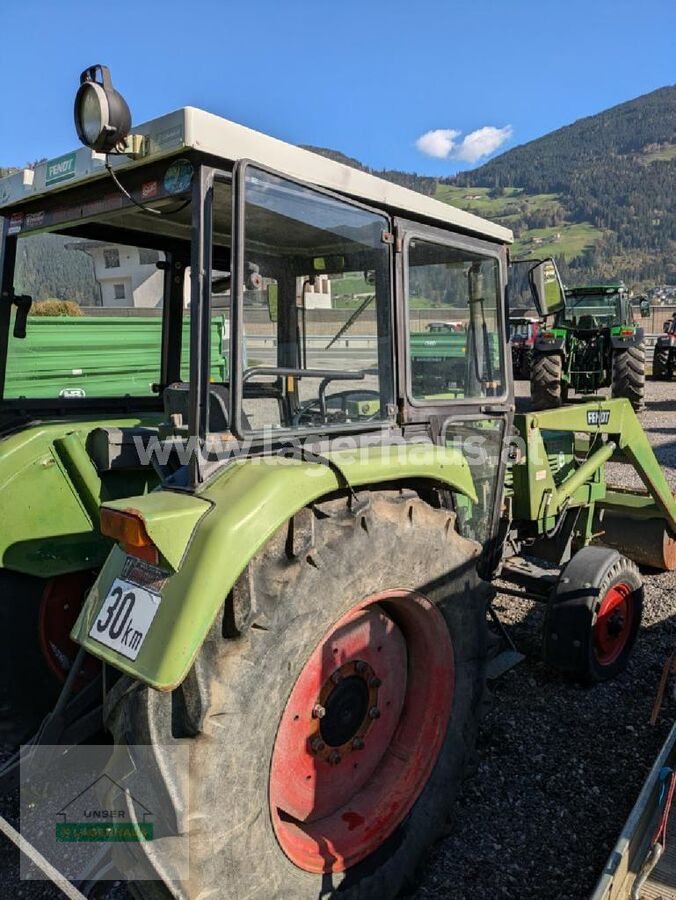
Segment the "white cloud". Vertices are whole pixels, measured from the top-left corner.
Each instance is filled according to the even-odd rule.
[[[485,126],[467,134],[459,143],[455,140],[460,136],[461,132],[453,129],[439,129],[431,130],[420,136],[415,142],[417,149],[426,155],[439,159],[456,159],[464,162],[475,163],[484,157],[493,153],[507,141],[512,136],[513,130],[511,124],[501,128],[493,126]]]
[[[461,135],[459,131],[451,129],[435,129],[427,132],[419,137],[416,141],[416,148],[426,155],[440,159],[448,158],[455,146],[455,138]]]
[[[456,159],[471,163],[475,163],[482,158],[493,153],[512,136],[513,130],[510,124],[502,128],[497,128],[493,126],[486,126],[478,129],[466,135],[458,146],[454,154]]]

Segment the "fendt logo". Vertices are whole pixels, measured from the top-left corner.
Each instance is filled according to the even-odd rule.
[[[75,151],[50,161],[47,164],[46,180],[45,185],[49,186],[69,179],[75,176],[75,166],[76,156]]]

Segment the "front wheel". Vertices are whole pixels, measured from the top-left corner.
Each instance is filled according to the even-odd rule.
[[[391,898],[406,885],[426,848],[436,839],[449,813],[476,731],[478,706],[483,690],[485,651],[485,596],[474,570],[479,546],[458,535],[451,512],[432,508],[414,494],[371,493],[368,509],[353,516],[342,499],[320,503],[279,532],[249,566],[242,583],[257,610],[252,627],[236,640],[223,639],[221,626],[215,627],[188,679],[171,697],[137,685],[130,689],[111,715],[116,741],[132,744],[151,733],[156,741],[157,778],[172,783],[171,763],[163,748],[191,732],[190,871],[189,896],[326,898]],[[157,879],[167,882],[171,867],[148,852]],[[144,844],[116,848],[122,853],[144,853]],[[134,888],[141,896],[155,896],[142,880]]]
[[[637,566],[614,549],[600,546],[589,546],[577,552],[563,570],[545,615],[543,656],[547,664],[589,682],[607,681],[615,677],[625,669],[634,646],[642,616],[643,586]]]

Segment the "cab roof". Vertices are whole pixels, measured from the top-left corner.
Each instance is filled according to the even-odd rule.
[[[510,230],[432,198],[225,119],[197,108],[186,107],[133,128],[133,134],[144,134],[147,151],[141,159],[132,160],[124,156],[110,156],[112,166],[122,169],[134,169],[190,149],[231,162],[249,160],[288,177],[344,194],[367,204],[373,204],[403,216],[412,215],[501,243],[511,243],[513,236]],[[26,169],[0,180],[0,216],[8,208],[105,175],[104,156],[83,147],[77,150],[39,164],[33,169]]]
[[[601,284],[576,286],[570,288],[566,288],[566,294],[577,294],[581,295],[586,294],[614,293],[626,290],[624,282],[619,282],[605,283]]]

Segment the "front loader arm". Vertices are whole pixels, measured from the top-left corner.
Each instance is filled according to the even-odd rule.
[[[616,455],[634,467],[646,488],[649,498],[640,498],[644,513],[648,511],[643,500],[647,499],[654,508],[654,515],[661,517],[672,534],[676,534],[676,504],[667,481],[645,433],[629,401],[625,399],[599,400],[592,402],[517,416],[514,421],[526,448],[524,460],[514,467],[515,489],[514,505],[518,518],[537,522],[546,516],[553,517],[569,504],[582,505],[597,501],[609,508],[612,504],[606,501],[607,492],[602,467]],[[545,432],[563,432],[571,434],[587,434],[592,443],[587,458],[578,464],[570,465],[562,477],[554,478],[548,456]],[[544,522],[544,527],[550,527],[552,522]]]

